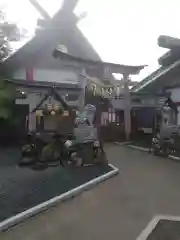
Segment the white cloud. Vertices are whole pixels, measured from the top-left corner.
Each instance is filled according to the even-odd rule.
[[[96,1],[88,0],[89,6],[89,12],[88,17],[81,22],[78,25],[100,55],[104,61],[116,62],[121,64],[136,65],[146,64],[149,66],[143,70],[140,75],[131,77],[134,80],[140,80],[159,67],[157,60],[167,50],[157,47],[157,39],[159,35],[164,34],[170,35],[176,37],[180,37],[180,29],[176,26],[180,19],[179,11],[180,3],[178,0],[160,0],[156,1],[148,0],[128,0],[124,1],[116,0],[107,0],[99,1],[97,6]],[[83,6],[84,0],[80,0],[81,4],[81,11],[83,11]],[[85,10],[86,6],[84,6]]]

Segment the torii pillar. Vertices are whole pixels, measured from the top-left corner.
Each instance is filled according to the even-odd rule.
[[[129,89],[129,75],[127,74],[123,74],[123,78],[124,92],[125,101],[124,110],[124,116],[125,132],[126,140],[129,141],[131,132],[131,99]]]

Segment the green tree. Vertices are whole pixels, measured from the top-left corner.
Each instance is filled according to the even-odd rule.
[[[8,22],[6,18],[5,12],[2,10],[0,10],[0,61],[2,61],[6,58],[8,57],[12,50],[13,50],[11,46],[11,42],[18,41],[22,38],[25,33],[23,29],[23,36],[22,33],[18,28],[16,24]]]
[[[10,54],[13,50],[10,43],[21,40],[21,38],[25,36],[26,32],[24,30],[20,31],[16,25],[16,24],[8,22],[6,18],[5,12],[1,9],[0,10],[0,62],[3,62]],[[0,120],[4,120],[7,122],[12,119],[13,111],[13,106],[15,98],[15,92],[16,92],[12,84],[7,83],[7,81],[4,81],[1,75],[0,80]],[[3,65],[1,65],[1,68],[3,68]]]
[[[15,96],[16,92],[13,85],[6,82],[7,81],[1,80],[0,81],[0,119],[8,120],[13,118],[13,105],[15,100]]]

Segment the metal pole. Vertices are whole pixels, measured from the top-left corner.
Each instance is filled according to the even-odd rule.
[[[130,137],[131,129],[131,101],[129,89],[129,82],[128,84],[129,79],[129,75],[125,75],[124,73],[123,77],[124,85],[124,95],[125,99],[124,114],[125,131],[126,141],[129,141]]]

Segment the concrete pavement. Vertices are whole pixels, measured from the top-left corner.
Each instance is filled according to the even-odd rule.
[[[0,234],[0,240],[47,240],[51,239],[55,240],[59,239],[68,240],[74,239],[75,240],[111,240],[134,240],[146,226],[153,216],[157,215],[180,215],[180,163],[172,160],[155,157],[150,154],[114,145],[107,145],[106,150],[109,161],[120,169],[120,174],[96,187],[69,201],[59,205],[33,218],[28,220],[8,231]]]

